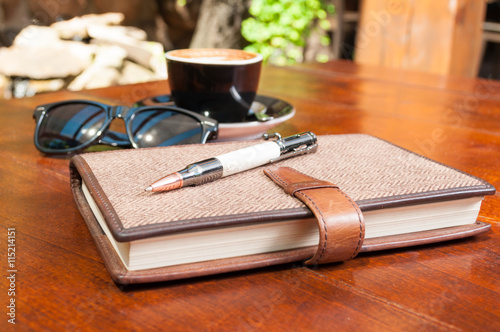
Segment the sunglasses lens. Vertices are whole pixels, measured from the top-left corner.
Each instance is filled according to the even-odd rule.
[[[190,116],[173,110],[161,109],[147,109],[137,112],[132,121],[131,126],[134,142],[140,147],[150,147],[167,146],[179,144],[201,143],[202,137],[202,124],[195,118]]]
[[[94,105],[83,103],[70,103],[60,105],[50,109],[44,116],[38,130],[37,141],[40,146],[48,150],[59,151],[79,147],[91,141],[101,129],[105,121],[106,113],[104,109]]]

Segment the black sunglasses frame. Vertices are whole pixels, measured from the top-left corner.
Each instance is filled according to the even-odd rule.
[[[201,140],[199,143],[205,144],[207,140],[216,139],[218,132],[218,122],[213,119],[185,109],[174,106],[167,106],[163,105],[130,107],[124,106],[112,106],[98,102],[86,100],[66,100],[68,101],[55,102],[37,106],[33,114],[36,124],[34,139],[35,146],[40,151],[47,154],[56,154],[60,155],[69,154],[76,154],[94,145],[101,144],[124,147],[140,148],[134,141],[131,128],[133,118],[139,111],[154,110],[161,110],[177,112],[191,117],[200,123],[202,129]],[[76,147],[65,149],[50,149],[40,145],[38,141],[39,131],[44,118],[53,108],[77,103],[80,104],[86,104],[102,108],[106,114],[105,121],[101,127],[89,141]],[[126,134],[115,132],[109,130],[112,121],[117,118],[123,119],[126,127]]]

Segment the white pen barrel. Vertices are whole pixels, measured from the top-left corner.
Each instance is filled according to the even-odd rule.
[[[263,165],[269,162],[270,160],[278,158],[280,155],[280,148],[276,142],[266,142],[261,144],[255,145],[231,152],[215,157],[217,159],[223,164],[223,176],[227,176]]]

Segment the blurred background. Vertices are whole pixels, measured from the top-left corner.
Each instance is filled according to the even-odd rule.
[[[129,84],[167,78],[163,54],[168,50],[182,48],[236,48],[256,51],[264,56],[266,63],[279,66],[307,62],[324,62],[339,59],[396,68],[402,68],[436,74],[499,79],[500,7],[499,1],[469,0],[274,0],[0,0],[0,98],[17,98],[60,89],[79,90],[121,84]]]

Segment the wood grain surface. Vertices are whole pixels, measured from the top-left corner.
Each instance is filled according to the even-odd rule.
[[[167,81],[78,92],[62,92],[0,102],[0,202],[2,273],[0,305],[4,308],[0,328],[10,328],[7,304],[13,297],[16,304],[16,328],[22,331],[112,331],[116,330],[195,331],[323,331],[338,330],[391,331],[500,331],[500,198],[498,194],[484,200],[479,220],[493,224],[491,232],[472,238],[425,246],[360,255],[352,261],[309,268],[299,263],[182,281],[144,285],[124,288],[112,282],[73,200],[69,184],[68,159],[43,156],[33,145],[34,124],[32,113],[36,105],[66,99],[90,99],[128,105],[144,97],[169,92]],[[311,64],[285,68],[264,67],[258,93],[284,99],[296,107],[296,116],[275,128],[284,135],[310,130],[318,134],[366,133],[377,136],[482,178],[500,189],[500,82],[437,76],[429,74],[367,66],[339,61],[326,64]],[[7,228],[15,228],[16,260],[15,297],[8,296]]]

